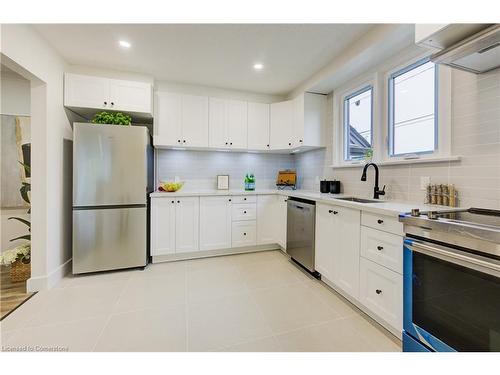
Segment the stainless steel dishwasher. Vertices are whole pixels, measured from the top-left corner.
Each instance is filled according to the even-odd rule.
[[[315,264],[315,202],[308,200],[293,197],[289,197],[287,203],[287,252],[294,261],[317,277],[318,273],[314,270]]]

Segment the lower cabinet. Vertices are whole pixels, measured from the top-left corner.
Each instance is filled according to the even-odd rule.
[[[248,221],[236,221],[232,223],[232,248],[238,247],[251,246],[255,246],[256,242],[257,228],[255,219]]]
[[[225,249],[231,247],[231,209],[232,205],[230,196],[217,196],[213,197],[200,197],[200,250],[206,250]]]
[[[152,199],[152,206],[151,235],[152,246],[151,253],[153,256],[199,251],[199,197],[181,197],[172,199],[163,198],[159,199]]]
[[[352,297],[358,300],[359,290],[359,268],[360,246],[360,226],[361,214],[359,210],[336,206],[317,204],[316,239],[316,269],[332,283],[339,288]]]
[[[277,225],[278,209],[277,200],[275,195],[259,195],[257,198],[257,245],[263,245],[277,243],[278,223]]]
[[[282,248],[282,249],[286,251],[287,224],[287,203],[288,197],[277,195],[277,211],[276,209],[277,215],[276,219],[277,227],[277,242]]]
[[[369,260],[361,257],[360,262],[360,286],[359,301],[370,310],[400,332],[402,331],[403,299],[403,284],[402,275]]]

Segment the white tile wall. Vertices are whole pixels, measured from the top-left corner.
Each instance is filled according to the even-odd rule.
[[[157,180],[173,180],[176,175],[186,182],[184,189],[216,189],[216,176],[220,174],[226,174],[230,176],[230,189],[244,188],[244,178],[246,173],[253,173],[256,178],[256,188],[261,189],[274,188],[278,171],[282,169],[289,169],[295,167],[293,155],[220,152],[189,151],[183,150],[157,150]]]
[[[456,70],[452,70],[452,153],[462,156],[462,160],[455,162],[432,163],[381,167],[381,185],[386,184],[389,198],[423,202],[425,192],[420,189],[420,176],[429,176],[432,183],[453,183],[459,191],[459,203],[463,206],[476,206],[500,209],[500,69],[485,74],[477,75]],[[334,170],[328,166],[332,164],[332,146],[324,150],[313,151],[296,156],[296,165],[301,188],[318,190],[320,178],[335,178],[342,181],[344,192],[354,195],[371,196],[373,183],[373,171],[369,171],[368,182],[360,182],[361,171],[359,168],[339,169]],[[332,97],[330,94],[328,108],[330,109],[328,123],[333,124],[333,112]],[[328,139],[332,139],[331,126]]]

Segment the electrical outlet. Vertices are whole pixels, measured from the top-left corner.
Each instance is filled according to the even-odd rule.
[[[420,179],[420,189],[422,190],[426,190],[428,184],[429,185],[430,183],[430,177],[428,176],[421,176]]]

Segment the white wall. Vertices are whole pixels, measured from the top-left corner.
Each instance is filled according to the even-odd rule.
[[[1,99],[1,104],[0,113],[4,115],[29,116],[30,112],[30,81],[13,72],[2,71],[0,74],[0,87],[1,91],[0,95]]]
[[[381,186],[387,184],[388,198],[420,202],[424,201],[425,192],[420,189],[420,176],[429,176],[432,183],[454,184],[459,192],[459,202],[461,206],[476,206],[496,209],[500,209],[500,68],[482,75],[477,75],[457,70],[452,70],[451,108],[452,146],[452,153],[463,157],[457,162],[431,163],[381,167]],[[319,190],[319,178],[335,178],[341,180],[345,193],[369,197],[372,193],[373,183],[373,171],[369,170],[367,182],[360,182],[361,168],[332,169],[333,140],[331,130],[333,126],[333,97],[329,95],[328,106],[329,140],[327,149],[307,153],[296,156],[299,179],[302,188]]]
[[[63,147],[64,139],[72,139],[72,130],[63,107],[63,73],[67,65],[53,48],[29,25],[1,25],[1,51],[8,61],[20,68],[23,76],[32,80],[31,104],[32,128],[32,277],[28,282],[28,289],[33,290],[47,289],[59,280],[65,270],[64,266],[71,258],[71,205],[67,204],[68,188],[68,178],[64,174],[68,169],[63,156]]]

